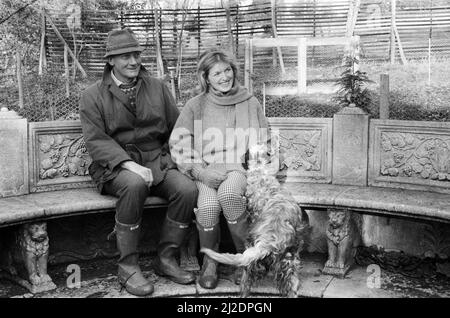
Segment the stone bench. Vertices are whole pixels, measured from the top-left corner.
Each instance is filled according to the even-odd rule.
[[[1,275],[17,282],[33,293],[44,291],[55,288],[50,279],[40,282],[33,277],[33,272],[41,270],[45,277],[49,251],[49,242],[52,238],[47,232],[47,221],[84,215],[94,215],[114,211],[117,198],[100,194],[94,186],[87,170],[91,160],[85,148],[79,121],[48,122],[30,123],[14,114],[3,109],[3,119],[0,119],[0,140],[3,146],[2,161],[0,172],[0,271]],[[145,201],[145,209],[166,209],[167,201],[159,197],[151,196]],[[32,244],[41,249],[41,255],[37,256],[30,255],[27,251]],[[187,265],[195,266],[193,259],[184,253],[184,262],[191,262]],[[40,231],[41,237],[29,238],[32,231]],[[17,273],[14,263],[20,267],[22,273]],[[110,232],[114,224],[109,224]],[[77,255],[82,259],[82,252]]]
[[[382,215],[390,217],[405,218],[410,218],[420,220],[427,220],[450,223],[450,195],[444,193],[440,193],[424,191],[377,187],[354,186],[325,184],[295,183],[286,185],[287,189],[294,193],[294,197],[300,206],[307,209],[346,209],[358,212],[376,215]]]
[[[352,266],[356,255],[356,247],[369,244],[362,243],[362,233],[372,227],[378,228],[382,226],[388,226],[392,218],[402,221],[412,219],[423,225],[405,232],[410,233],[415,230],[424,233],[424,238],[432,248],[433,255],[424,255],[434,257],[434,251],[441,250],[448,250],[449,246],[441,246],[439,242],[449,242],[443,237],[449,237],[448,232],[449,227],[438,227],[425,223],[430,221],[450,224],[450,198],[448,194],[423,191],[375,187],[353,186],[326,184],[295,183],[286,186],[291,192],[302,209],[327,210],[329,217],[327,230],[328,260],[321,272],[343,278]],[[332,225],[333,214],[340,213],[346,215],[341,224],[336,227]],[[380,224],[369,219],[363,220],[360,216],[382,216],[386,221]],[[413,244],[423,244],[425,241],[415,241],[416,237],[412,237]],[[353,226],[355,230],[349,233],[345,232],[347,228]],[[400,233],[406,237],[409,234]],[[337,239],[333,241],[333,235]],[[345,249],[351,249],[348,253]],[[427,237],[431,233],[431,238]]]
[[[2,167],[0,178],[0,227],[24,223],[32,220],[36,221],[75,215],[104,212],[114,210],[117,199],[112,196],[99,194],[88,173],[88,167],[92,161],[85,147],[79,121],[62,121],[27,123],[25,119],[3,120],[10,123],[2,129],[0,137],[5,149],[3,157],[5,163]],[[148,197],[144,207],[151,208],[167,207],[167,203],[164,199],[157,197]],[[10,124],[15,121],[15,126]]]
[[[301,207],[310,211],[328,211],[328,218],[325,233],[327,243],[328,259],[322,273],[343,277],[352,265],[357,245],[389,245],[389,240],[395,241],[393,246],[405,247],[415,254],[428,254],[440,251],[449,251],[450,246],[440,246],[438,242],[448,242],[450,215],[450,123],[388,120],[370,120],[368,115],[358,108],[346,107],[332,118],[270,118],[272,130],[278,130],[281,168],[279,177],[294,196]]]
[[[117,198],[107,195],[100,195],[95,188],[83,188],[79,189],[56,190],[49,192],[32,193],[20,196],[0,198],[0,228],[8,226],[26,223],[32,221],[42,221],[50,219],[93,213],[109,212],[114,210]],[[148,197],[145,203],[145,208],[162,208],[167,207],[167,200],[157,197]]]
[[[292,193],[302,208],[307,211],[311,222],[318,228],[325,222],[325,239],[329,257],[322,272],[343,277],[351,267],[356,244],[371,244],[367,229],[375,229],[382,233],[392,219],[421,221],[418,233],[432,221],[448,223],[450,219],[450,154],[446,152],[450,147],[450,125],[446,123],[371,120],[357,109],[348,108],[330,118],[270,118],[269,123],[280,140],[280,179]],[[7,151],[3,155],[3,162],[8,163],[0,168],[0,231],[19,225],[19,237],[30,225],[49,220],[84,215],[94,215],[114,211],[116,198],[100,195],[93,186],[87,171],[90,160],[83,143],[79,121],[28,123],[23,119],[4,115],[4,125],[0,125],[0,141]],[[151,197],[146,200],[146,208],[164,208],[166,203],[162,198]],[[53,286],[36,287],[28,281],[24,283],[33,293]],[[366,216],[384,216],[387,223],[380,224]],[[319,217],[323,210],[328,211],[328,221]],[[335,224],[334,214],[343,216],[343,220]]]

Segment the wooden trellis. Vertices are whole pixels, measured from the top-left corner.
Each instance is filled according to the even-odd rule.
[[[245,70],[244,85],[251,91],[253,91],[252,75],[253,73],[253,48],[271,48],[275,47],[279,48],[284,47],[297,47],[297,94],[302,94],[307,93],[307,88],[306,84],[307,78],[307,48],[310,46],[343,46],[349,49],[357,50],[359,45],[359,36],[354,36],[350,37],[325,37],[321,38],[317,37],[313,37],[307,38],[303,37],[281,38],[250,39],[246,41],[245,60]]]

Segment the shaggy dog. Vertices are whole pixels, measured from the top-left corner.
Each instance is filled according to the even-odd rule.
[[[299,253],[303,248],[309,229],[307,214],[302,211],[290,193],[282,187],[274,175],[278,170],[278,160],[269,160],[266,148],[261,145],[251,148],[248,163],[246,196],[247,200],[247,207],[250,217],[250,228],[247,249],[241,254],[218,253],[210,249],[202,248],[201,251],[220,263],[244,267],[240,285],[241,297],[248,297],[252,284],[263,277],[270,271],[274,272],[274,278],[281,295],[291,297],[297,297],[297,292],[300,285],[300,280],[298,276],[301,265]]]

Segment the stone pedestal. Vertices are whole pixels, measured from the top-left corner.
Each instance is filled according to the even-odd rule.
[[[368,180],[368,150],[369,128],[369,115],[360,108],[350,106],[344,108],[338,113],[334,115],[333,124],[333,161],[332,184],[367,186]],[[328,209],[328,216],[329,216],[327,233],[328,253],[328,259],[323,270],[323,274],[328,274],[343,278],[350,269],[354,261],[355,249],[359,242],[359,230],[354,221],[351,210],[341,209]]]
[[[15,196],[28,193],[28,177],[27,128],[27,120],[19,116],[14,111],[10,111],[4,106],[0,111],[0,193],[0,197]]]
[[[368,178],[368,148],[369,126],[369,115],[359,108],[355,107],[346,107],[338,113],[334,115],[333,132],[333,162],[332,183],[336,184],[351,185],[357,185],[366,186]]]

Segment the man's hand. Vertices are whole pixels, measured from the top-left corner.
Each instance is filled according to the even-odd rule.
[[[125,169],[135,173],[142,177],[148,186],[149,187],[152,185],[153,181],[153,177],[151,169],[145,167],[140,165],[133,161],[126,161],[121,164],[121,167]]]
[[[223,181],[227,178],[226,174],[215,170],[209,169],[204,169],[199,173],[198,178],[199,180],[208,186],[214,189],[218,189],[218,188]]]

